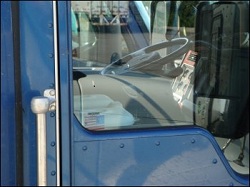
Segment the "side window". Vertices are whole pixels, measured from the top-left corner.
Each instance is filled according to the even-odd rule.
[[[162,41],[152,42],[146,37],[151,35],[150,29],[145,27],[147,20],[150,24],[150,15],[145,5],[131,1],[72,1],[72,36],[73,58],[74,96],[74,111],[75,115],[84,128],[91,130],[100,130],[146,128],[186,125],[193,124],[191,116],[187,116],[183,114],[180,102],[182,97],[186,97],[191,98],[192,84],[188,84],[192,76],[193,64],[187,64],[182,67],[190,66],[190,72],[185,72],[190,79],[185,79],[185,84],[176,81],[176,78],[182,76],[182,68],[176,68],[181,65],[181,60],[188,51],[192,50],[192,46],[187,47],[187,39],[181,39],[176,34],[176,42],[170,42],[165,39],[164,24],[160,19],[167,13],[162,6],[166,6],[165,3],[158,6],[157,10],[160,14],[159,18],[156,16],[157,29],[163,31],[156,34]],[[172,67],[166,66],[170,61],[173,65]],[[172,55],[169,51],[172,51],[176,49]],[[178,83],[178,91],[175,91]],[[178,11],[174,14],[178,15]]]

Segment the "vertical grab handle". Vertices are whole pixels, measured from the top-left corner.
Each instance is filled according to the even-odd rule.
[[[46,186],[47,184],[47,179],[46,174],[47,168],[46,164],[47,164],[46,160],[47,154],[46,147],[46,113],[49,111],[55,110],[55,92],[53,89],[49,89],[44,91],[44,96],[37,96],[31,99],[31,108],[32,112],[36,114],[37,130],[37,185],[40,186]]]

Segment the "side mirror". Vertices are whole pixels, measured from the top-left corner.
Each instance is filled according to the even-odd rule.
[[[197,6],[196,33],[195,49],[198,53],[200,57],[196,64],[195,72],[194,91],[195,112],[194,115],[195,123],[205,127],[213,134],[218,137],[230,138],[233,139],[242,137],[249,132],[249,81],[249,39],[246,38],[249,37],[249,4],[236,2],[218,2],[211,4],[204,2]]]

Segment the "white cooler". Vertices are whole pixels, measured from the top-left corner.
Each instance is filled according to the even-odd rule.
[[[90,95],[74,96],[74,112],[76,116],[81,123],[85,128],[97,130],[100,129],[104,129],[108,127],[117,127],[124,126],[133,125],[135,120],[132,114],[125,110],[120,102],[116,101],[114,101],[109,97],[105,95],[99,94],[93,94],[95,95]]]

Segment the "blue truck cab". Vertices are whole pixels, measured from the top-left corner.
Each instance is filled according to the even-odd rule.
[[[181,185],[186,186],[249,186],[249,1],[1,1],[1,186],[171,186]]]

